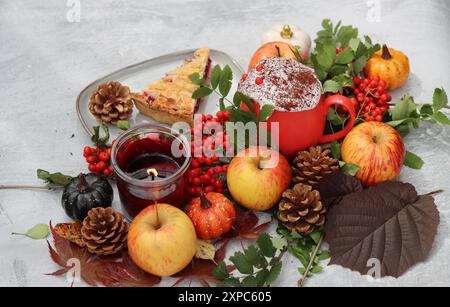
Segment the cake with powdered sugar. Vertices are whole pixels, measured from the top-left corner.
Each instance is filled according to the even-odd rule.
[[[238,86],[238,90],[261,105],[270,104],[274,106],[276,110],[283,111],[294,112],[314,109],[319,102],[322,94],[322,88],[321,83],[315,74],[313,69],[300,63],[294,59],[276,57],[261,60],[255,67],[246,74],[244,74]]]

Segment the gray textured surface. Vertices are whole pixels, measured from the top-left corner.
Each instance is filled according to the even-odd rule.
[[[250,56],[260,43],[261,34],[270,28],[272,24],[290,22],[298,25],[313,35],[319,29],[321,20],[327,17],[353,24],[378,41],[385,41],[407,53],[411,59],[412,73],[407,89],[421,101],[429,101],[434,87],[443,86],[450,90],[449,33],[450,2],[446,0],[415,1],[411,0],[393,1],[381,0],[381,23],[367,22],[367,1],[244,1],[238,0],[216,1],[184,1],[180,0],[150,1],[93,1],[81,0],[81,23],[68,23],[66,1],[0,0],[0,89],[2,94],[0,113],[0,183],[38,183],[34,173],[37,167],[74,174],[84,170],[85,166],[81,153],[82,146],[90,142],[77,120],[74,104],[78,92],[91,81],[124,66],[173,51],[205,45],[225,51],[234,57],[245,67]],[[406,138],[407,148],[425,158],[426,164],[421,171],[403,169],[400,179],[415,184],[420,192],[428,192],[437,188],[445,188],[445,192],[435,198],[441,213],[441,223],[433,251],[427,262],[416,266],[399,279],[386,278],[377,283],[369,282],[358,274],[337,266],[326,267],[325,272],[308,281],[307,286],[418,286],[427,285],[444,286],[450,283],[449,256],[450,248],[449,229],[450,207],[450,127],[424,126]],[[45,242],[10,236],[11,231],[22,231],[37,223],[58,222],[67,220],[60,206],[60,194],[53,192],[0,190],[0,286],[41,286],[48,285],[68,286],[67,280],[43,275],[56,269],[56,265],[49,258]],[[277,285],[294,286],[298,277],[295,259],[287,258],[282,274]]]

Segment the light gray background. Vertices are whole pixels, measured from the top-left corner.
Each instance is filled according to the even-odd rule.
[[[140,1],[93,1],[81,0],[81,23],[68,23],[66,1],[0,0],[0,175],[0,184],[17,183],[38,184],[34,174],[37,167],[72,174],[85,170],[85,163],[81,153],[82,146],[91,143],[78,121],[75,110],[75,99],[80,90],[92,80],[125,66],[160,55],[178,50],[206,45],[229,53],[245,67],[252,53],[260,44],[261,35],[275,23],[292,23],[300,26],[314,37],[323,18],[342,19],[345,24],[353,24],[376,41],[389,43],[394,48],[402,49],[410,58],[413,73],[406,89],[420,101],[429,102],[434,88],[442,85],[450,92],[449,61],[450,39],[450,2],[446,0],[415,1],[411,0],[393,1],[381,0],[381,19],[379,23],[368,22],[366,16],[369,8],[366,1],[282,1],[278,0],[252,1],[233,0],[221,1],[184,1],[180,0]],[[427,262],[416,266],[399,279],[387,278],[374,284],[358,274],[337,266],[327,267],[324,272],[309,280],[306,286],[444,286],[450,283],[450,243],[449,234],[450,200],[449,160],[450,146],[450,127],[424,125],[406,139],[407,148],[423,157],[427,164],[419,171],[404,169],[399,179],[413,183],[423,193],[443,187],[446,191],[435,198],[441,213],[441,223],[435,245]],[[45,242],[10,236],[11,231],[23,231],[37,223],[68,221],[60,206],[60,192],[0,190],[0,286],[69,286],[65,279],[43,275],[58,268],[50,259]],[[287,256],[277,285],[294,286],[298,277],[296,260]],[[166,279],[163,286],[174,282]]]

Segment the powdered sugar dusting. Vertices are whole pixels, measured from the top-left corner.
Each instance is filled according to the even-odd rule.
[[[238,90],[248,96],[262,105],[269,104],[273,105],[277,110],[294,112],[308,110],[315,108],[319,101],[322,94],[322,88],[321,83],[315,75],[314,70],[300,63],[294,59],[277,57],[275,58],[270,58],[260,61],[256,67],[262,66],[262,71],[259,72],[254,68],[249,72],[247,78],[239,83]],[[263,77],[263,83],[259,85],[255,82],[256,78]]]

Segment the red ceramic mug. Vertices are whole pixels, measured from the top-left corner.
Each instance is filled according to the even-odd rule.
[[[269,104],[274,106],[275,110],[268,120],[268,129],[271,130],[270,123],[279,123],[279,135],[272,133],[272,140],[278,137],[279,151],[288,158],[292,158],[299,151],[321,143],[325,143],[342,138],[352,129],[356,116],[354,108],[349,99],[341,95],[334,95],[324,98],[322,86],[313,69],[304,65],[293,59],[276,57],[274,58],[266,58],[260,61],[255,68],[244,74],[238,86],[238,90],[252,99],[255,109],[259,111],[259,104]],[[350,116],[346,125],[341,131],[328,135],[324,135],[324,131],[328,110],[335,105],[346,109]],[[248,109],[245,105],[241,107]]]
[[[315,108],[308,110],[290,112],[286,111],[275,110],[267,121],[269,131],[271,130],[270,123],[279,123],[279,133],[278,140],[280,152],[289,159],[293,157],[299,152],[317,144],[326,143],[343,138],[353,127],[356,115],[353,105],[348,98],[341,95],[333,95],[326,98],[322,95]],[[349,118],[344,128],[336,133],[324,135],[324,132],[328,110],[334,106],[340,106],[347,110],[349,114]],[[256,112],[259,113],[260,107],[258,103],[253,102]],[[240,107],[249,110],[244,104]],[[276,138],[276,135],[272,135],[272,138]]]

